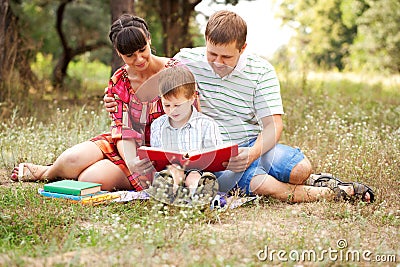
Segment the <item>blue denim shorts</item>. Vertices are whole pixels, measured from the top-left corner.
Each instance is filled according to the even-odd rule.
[[[220,190],[222,192],[227,192],[237,186],[247,194],[251,194],[250,185],[250,181],[254,176],[267,174],[274,177],[278,180],[285,183],[289,183],[290,174],[295,165],[305,158],[304,154],[300,150],[300,149],[281,144],[277,144],[276,146],[261,156],[250,165],[246,171],[237,173],[228,170],[214,173],[218,179]],[[250,147],[254,145],[256,139],[254,139],[246,144],[240,146],[242,147]]]

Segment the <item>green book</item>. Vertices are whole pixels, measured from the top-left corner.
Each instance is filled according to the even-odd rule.
[[[81,196],[95,193],[100,191],[101,189],[101,184],[89,182],[85,182],[73,180],[60,180],[62,181],[58,181],[50,183],[44,185],[44,190],[48,192],[57,193],[68,194],[77,196]]]

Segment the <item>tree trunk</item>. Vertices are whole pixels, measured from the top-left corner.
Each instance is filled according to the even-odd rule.
[[[62,30],[62,25],[64,14],[65,9],[68,3],[72,2],[74,0],[65,0],[60,3],[57,9],[56,18],[56,29],[60,39],[61,44],[63,48],[63,52],[54,69],[53,70],[53,86],[56,88],[63,88],[63,81],[67,73],[67,68],[68,64],[72,58],[71,53],[71,49],[68,45],[67,41],[64,34]]]
[[[18,41],[18,34],[16,24],[17,18],[13,14],[10,8],[9,0],[0,0],[0,82],[2,83],[2,87],[7,84],[10,84],[11,75],[14,68],[17,53]],[[2,89],[0,92],[0,102],[4,100],[7,96],[7,90]]]
[[[186,47],[192,47],[193,45],[192,39],[189,33],[189,27],[190,19],[194,10],[195,6],[201,2],[201,0],[194,0],[190,1],[184,0],[158,0],[157,10],[159,15],[161,19],[164,35],[164,52],[167,56],[171,57],[177,53],[181,48]]]
[[[103,41],[99,41],[92,45],[82,45],[75,48],[70,47],[63,31],[62,26],[64,16],[64,12],[66,7],[68,3],[72,2],[74,0],[64,0],[57,9],[56,28],[58,34],[63,48],[63,52],[56,65],[53,71],[53,86],[58,89],[63,88],[63,82],[67,74],[67,69],[70,62],[75,56],[88,52],[107,45],[107,43]]]
[[[111,18],[111,24],[116,20],[123,14],[134,14],[134,0],[110,0]],[[119,57],[115,49],[113,49],[111,64],[112,69],[111,71],[111,75],[121,66],[124,64],[123,60]]]

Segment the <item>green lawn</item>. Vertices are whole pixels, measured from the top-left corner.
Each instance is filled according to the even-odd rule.
[[[397,79],[320,74],[298,80],[292,73],[281,82],[285,111],[284,120],[285,130],[280,142],[301,148],[313,164],[315,172],[330,172],[344,180],[364,182],[376,191],[376,202],[370,205],[362,203],[353,204],[322,201],[313,203],[291,204],[264,197],[247,206],[225,211],[205,211],[164,206],[152,201],[94,206],[84,206],[40,197],[36,191],[44,185],[39,183],[10,183],[8,178],[14,165],[23,161],[45,164],[51,163],[65,149],[109,128],[109,120],[98,99],[83,107],[72,106],[58,110],[55,105],[37,105],[36,110],[42,119],[21,116],[21,108],[2,119],[0,131],[0,266],[258,266],[276,264],[287,266],[303,265],[308,266],[397,266],[400,262],[400,179],[400,83]]]

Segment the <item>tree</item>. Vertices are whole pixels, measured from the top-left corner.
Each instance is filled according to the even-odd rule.
[[[111,19],[111,23],[113,23],[119,17],[123,14],[126,13],[131,14],[135,14],[135,7],[134,0],[110,0]],[[115,49],[113,47],[113,51],[111,65],[112,68],[111,73],[114,73],[119,67],[123,65],[123,61],[118,55]]]
[[[99,48],[105,46],[109,45],[104,36],[105,35],[104,31],[96,31],[98,25],[106,26],[100,23],[99,18],[100,20],[99,12],[97,13],[96,20],[88,20],[88,14],[93,11],[93,6],[89,5],[73,6],[71,12],[69,12],[69,19],[66,21],[70,23],[67,33],[63,30],[64,17],[67,5],[73,2],[75,0],[62,0],[59,5],[56,12],[56,29],[59,36],[62,47],[62,53],[53,71],[53,86],[57,88],[62,88],[64,79],[67,74],[67,68],[69,63],[74,57]],[[67,38],[68,36],[75,41],[71,44]],[[85,19],[82,18],[86,15]]]
[[[282,12],[281,17],[285,23],[292,26],[296,29],[297,35],[292,41],[300,53],[305,54],[305,60],[313,63],[320,68],[329,69],[335,68],[340,70],[344,69],[344,59],[349,55],[349,47],[356,35],[356,26],[347,27],[342,20],[341,0],[303,0],[299,1],[291,0],[284,0],[281,5]]]
[[[11,80],[16,78],[25,90],[32,86],[34,86],[39,82],[36,76],[32,71],[29,63],[33,53],[31,52],[32,45],[30,45],[30,38],[22,35],[19,29],[20,20],[14,10],[19,3],[15,0],[14,4],[7,0],[1,0],[0,3],[0,50],[0,87],[8,88],[0,90],[0,101],[10,97],[11,93]]]
[[[201,0],[157,0],[155,1],[150,1],[150,5],[158,14],[160,18],[163,30],[163,38],[164,36],[163,49],[164,53],[168,56],[173,56],[180,48],[193,46],[191,36],[189,33],[190,20],[193,16],[195,6],[201,2]]]
[[[293,26],[297,33],[290,43],[295,47],[300,54],[305,55],[304,59],[308,64],[312,63],[320,68],[344,70],[344,69],[359,70],[400,72],[400,2],[396,0],[304,0],[297,1],[292,0],[284,0],[281,5],[281,12],[280,16],[286,24]]]
[[[137,6],[144,16],[151,24],[155,24],[159,21],[161,22],[162,32],[162,55],[171,57],[176,54],[182,47],[193,47],[193,33],[192,28],[196,28],[196,32],[199,28],[195,24],[195,14],[196,16],[195,7],[203,0],[144,0],[139,2]],[[236,5],[240,0],[211,0],[212,3],[227,5],[228,4]],[[152,19],[155,15],[157,19]]]
[[[400,2],[397,0],[384,0],[376,1],[366,0],[363,11],[359,16],[354,19],[357,25],[358,31],[357,37],[351,47],[352,54],[349,60],[350,67],[353,69],[366,70],[372,70],[381,72],[400,73]]]
[[[12,70],[15,62],[17,51],[18,38],[18,33],[16,30],[16,23],[17,19],[11,10],[9,0],[0,0],[0,64],[0,81],[10,83],[11,70]],[[4,95],[0,93],[0,101],[4,99]],[[0,90],[3,92],[5,90]]]

